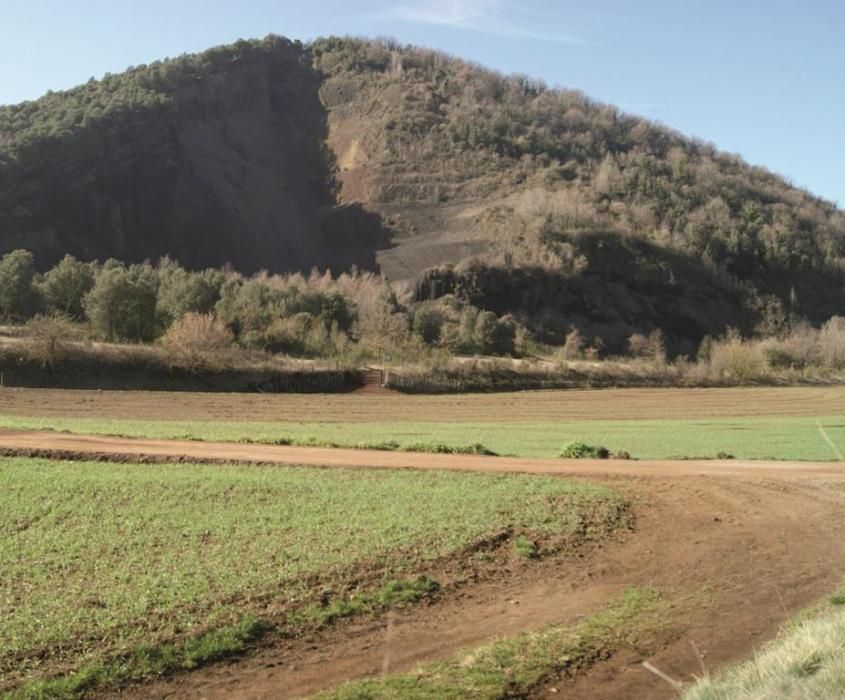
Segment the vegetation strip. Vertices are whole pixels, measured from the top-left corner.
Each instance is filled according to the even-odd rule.
[[[383,700],[399,698],[412,700],[477,698],[481,700],[503,700],[507,698],[525,698],[559,677],[573,675],[608,657],[621,647],[642,645],[648,635],[660,627],[667,606],[656,589],[630,587],[604,610],[573,626],[549,626],[537,632],[524,634],[469,650],[447,661],[422,666],[413,671],[377,679],[355,681],[317,696],[321,700]]]
[[[4,694],[5,700],[63,700],[83,697],[92,690],[165,675],[181,670],[188,670],[241,653],[251,644],[258,640],[270,629],[270,625],[248,615],[235,624],[224,626],[186,639],[179,643],[152,645],[139,645],[117,659],[100,661],[86,664],[70,675],[49,679],[29,682],[23,687]]]
[[[609,488],[555,478],[383,470],[374,472],[286,467],[270,470],[246,466],[130,465],[0,458],[0,616],[0,693],[59,674],[77,676],[80,687],[144,675],[143,658],[164,659],[161,673],[213,656],[194,653],[192,644],[219,649],[213,633],[225,642],[244,620],[269,620],[293,627],[324,624],[352,614],[370,613],[436,595],[439,583],[417,575],[439,566],[497,567],[511,555],[500,545],[520,535],[545,545],[600,536],[627,522],[625,501]],[[467,553],[477,546],[496,555],[493,562],[475,562]],[[77,681],[65,680],[54,687],[73,687]]]
[[[257,642],[276,626],[247,614],[236,623],[191,636],[179,643],[167,643],[156,646],[140,645],[118,658],[85,665],[72,674],[45,680],[37,680],[4,695],[7,700],[60,700],[78,698],[97,688],[112,687],[168,675],[178,671],[191,670],[203,665],[241,654],[251,645]],[[356,594],[349,599],[336,598],[325,604],[310,606],[302,613],[291,614],[285,622],[288,630],[303,620],[311,620],[321,628],[344,618],[405,606],[433,596],[439,589],[439,584],[425,575],[409,581],[390,581],[373,593]]]
[[[246,444],[261,444],[282,446],[321,447],[385,451],[394,451],[439,454],[464,454],[490,456],[499,456],[496,452],[490,450],[480,443],[454,446],[441,442],[416,442],[403,445],[394,440],[387,440],[376,442],[360,442],[352,444],[340,444],[333,441],[320,439],[313,436],[302,438],[291,437],[254,439],[250,438],[242,438],[237,441]],[[113,435],[110,437],[128,437],[121,435]]]
[[[323,599],[320,605],[311,606],[305,610],[305,616],[313,620],[320,626],[328,625],[339,619],[377,611],[390,609],[412,603],[416,603],[425,598],[432,598],[441,586],[428,576],[421,576],[409,581],[389,581],[376,592],[356,594],[348,598],[339,597],[329,600]]]

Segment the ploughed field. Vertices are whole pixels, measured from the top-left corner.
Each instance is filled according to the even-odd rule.
[[[63,430],[72,432],[138,437],[267,442],[347,446],[376,445],[391,441],[401,446],[442,443],[457,446],[480,443],[496,453],[528,457],[554,457],[568,441],[580,440],[644,459],[710,458],[729,455],[741,459],[839,460],[845,452],[845,387],[798,387],[788,388],[690,389],[641,389],[578,391],[549,391],[450,396],[410,396],[397,393],[306,395],[200,394],[195,393],[74,391],[19,389],[0,391],[0,427]]]

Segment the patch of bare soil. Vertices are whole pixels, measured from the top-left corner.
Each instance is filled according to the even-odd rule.
[[[189,392],[112,391],[32,389],[0,389],[0,414],[37,417],[44,416],[148,420],[266,421],[273,422],[485,421],[508,422],[650,419],[701,418],[757,416],[816,416],[845,414],[845,387],[763,387],[759,388],[624,389],[543,391],[437,396],[405,395],[396,392],[341,394],[228,394]]]
[[[549,624],[570,622],[595,610],[628,585],[656,585],[674,604],[663,629],[638,648],[624,648],[579,678],[558,680],[537,694],[576,698],[675,698],[674,688],[641,666],[645,659],[680,682],[748,655],[761,642],[772,637],[787,618],[833,589],[841,580],[845,562],[845,540],[839,535],[845,522],[845,465],[840,463],[646,462],[625,463],[522,459],[140,440],[4,431],[0,435],[0,446],[8,450],[36,449],[134,457],[311,464],[364,468],[368,466],[509,471],[582,476],[604,481],[628,493],[635,503],[638,530],[624,542],[612,541],[584,553],[583,559],[564,558],[543,562],[518,574],[466,587],[436,603],[283,642],[245,658],[122,692],[123,697],[214,698],[284,698],[308,695],[350,679],[409,669],[418,663],[447,658],[460,649]]]

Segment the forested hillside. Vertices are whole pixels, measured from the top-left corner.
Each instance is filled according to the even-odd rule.
[[[169,254],[193,268],[229,263],[246,272],[266,268],[289,271],[320,266],[374,265],[372,252],[382,239],[378,220],[354,207],[333,208],[331,161],[325,149],[326,123],[318,95],[319,80],[302,45],[274,36],[258,42],[246,42],[136,68],[60,93],[51,93],[36,101],[0,108],[0,249],[26,248],[33,251],[42,269],[68,253],[87,259],[112,257],[131,262]]]
[[[619,348],[631,334],[660,328],[681,349],[690,351],[705,334],[719,334],[729,326],[770,334],[783,332],[803,317],[817,324],[845,310],[845,215],[834,206],[741,159],[573,91],[552,89],[524,76],[507,77],[436,52],[379,41],[328,38],[306,45],[270,37],[140,67],[22,105],[0,108],[0,251],[28,248],[43,269],[68,253],[84,259],[116,257],[129,263],[168,255],[191,269],[230,263],[242,272],[332,270],[336,275],[353,265],[386,273],[405,304],[435,306],[451,299],[510,317],[540,340],[556,343],[575,328]]]

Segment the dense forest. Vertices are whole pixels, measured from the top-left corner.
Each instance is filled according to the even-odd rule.
[[[87,259],[115,257],[133,263],[170,254],[192,268],[229,263],[248,273],[266,267],[280,272],[323,267],[374,266],[372,251],[384,238],[378,218],[355,207],[334,207],[332,165],[325,146],[326,124],[318,94],[319,81],[301,44],[272,36],[260,42],[245,42],[130,69],[64,92],[51,93],[34,102],[0,108],[0,249],[27,248],[42,269],[68,253]]]
[[[273,36],[141,66],[30,102],[0,108],[0,251],[31,249],[35,268],[45,271],[69,253],[84,261],[118,258],[142,278],[143,261],[168,256],[191,271],[230,264],[243,273],[331,272],[327,279],[339,280],[354,267],[386,275],[394,284],[378,287],[408,314],[404,325],[413,329],[416,311],[436,306],[460,330],[460,316],[470,307],[503,339],[523,334],[539,342],[560,345],[575,330],[610,351],[623,352],[630,336],[661,330],[673,351],[693,354],[702,338],[735,327],[745,334],[785,335],[806,319],[817,325],[845,310],[845,214],[836,207],[739,158],[571,90],[553,89],[525,76],[505,76],[438,52],[382,41],[330,38],[304,45]],[[312,298],[307,309],[327,332],[352,333],[351,311],[333,318]],[[217,314],[239,337],[254,339],[252,326],[231,326],[222,286],[200,310]],[[167,326],[162,315],[143,321],[144,332],[102,334],[151,338]],[[270,306],[300,309],[276,288]],[[202,273],[217,281],[229,273]],[[280,348],[264,339],[244,341]],[[168,289],[159,269],[158,289]]]

